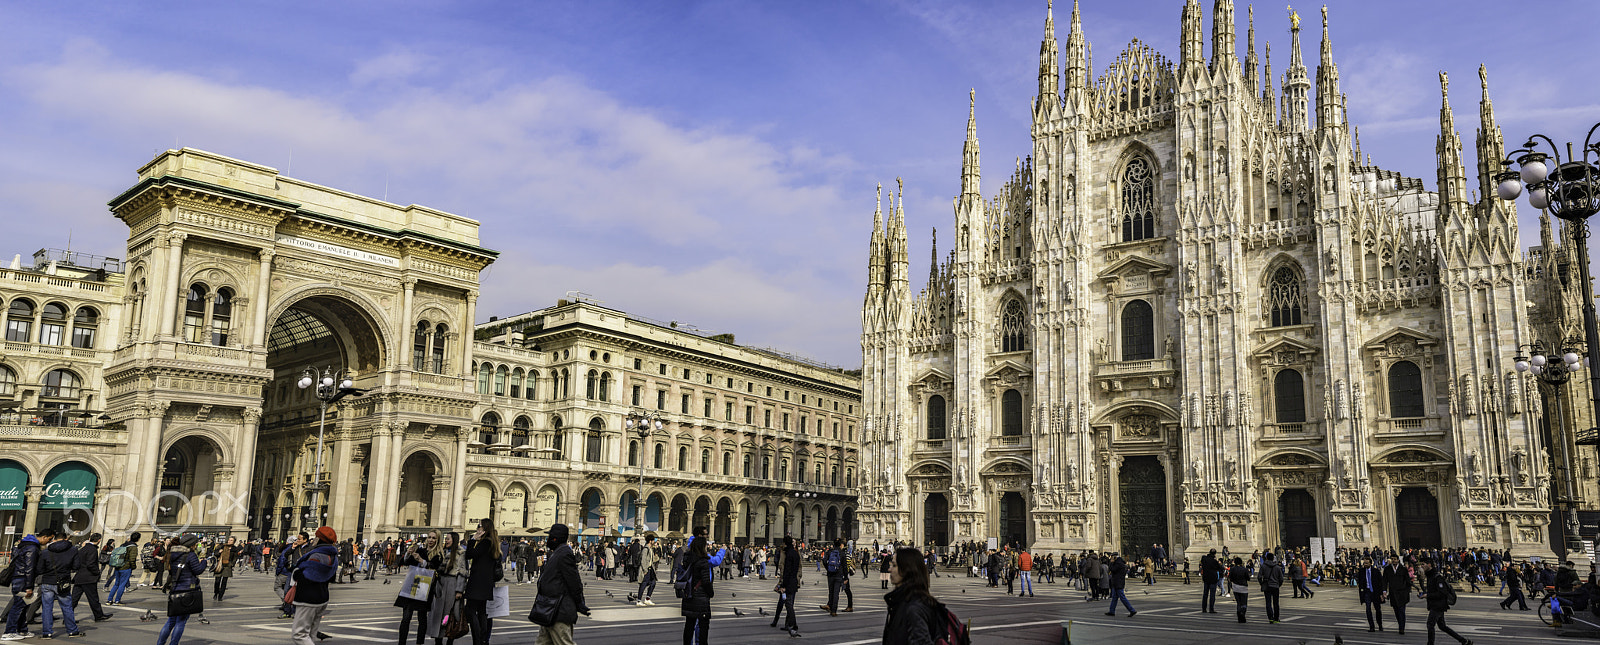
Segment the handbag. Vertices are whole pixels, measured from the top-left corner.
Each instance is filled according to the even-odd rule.
[[[550,626],[556,622],[556,617],[564,597],[538,595],[528,617],[530,622],[542,626]]]
[[[470,628],[462,612],[462,603],[457,602],[448,615],[448,620],[444,626],[443,635],[446,640],[455,640],[467,635]]]
[[[200,589],[196,587],[186,590],[173,592],[169,595],[167,613],[169,617],[189,616],[203,611],[203,597]]]

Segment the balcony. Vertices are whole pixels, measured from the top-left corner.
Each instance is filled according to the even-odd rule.
[[[1321,443],[1324,439],[1319,422],[1298,422],[1296,423],[1269,423],[1262,426],[1263,431],[1262,442],[1267,443]]]
[[[1009,436],[1001,436],[991,437],[990,443],[991,447],[998,449],[1021,449],[1031,447],[1031,437],[1024,435],[1013,435]]]
[[[1140,389],[1164,389],[1173,387],[1176,374],[1174,362],[1170,357],[1146,360],[1103,362],[1097,365],[1094,378],[1103,391],[1117,392]]]
[[[1392,442],[1437,439],[1443,438],[1446,434],[1436,415],[1428,417],[1392,418],[1379,418],[1376,422],[1376,432],[1373,436],[1374,440],[1381,442]]]
[[[59,441],[66,447],[72,444],[91,443],[114,445],[126,442],[126,431],[96,427],[91,427],[32,424],[18,425],[0,424],[0,435],[5,441],[30,440]]]

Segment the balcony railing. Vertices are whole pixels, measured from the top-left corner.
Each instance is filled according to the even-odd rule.
[[[50,425],[33,425],[0,425],[0,436],[5,438],[56,439],[73,443],[88,441],[114,443],[125,441],[125,432],[103,428]]]

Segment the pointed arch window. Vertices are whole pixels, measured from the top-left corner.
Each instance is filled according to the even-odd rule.
[[[1002,311],[1001,320],[1001,338],[1002,352],[1026,351],[1026,321],[1025,308],[1020,299],[1012,298],[1007,301]]]
[[[931,395],[927,403],[927,440],[942,440],[946,438],[946,401],[941,395]]]
[[[1123,172],[1121,192],[1122,228],[1122,241],[1127,242],[1140,240],[1154,237],[1155,206],[1154,189],[1154,176],[1149,161],[1138,156],[1130,161]]]
[[[1306,419],[1304,381],[1299,371],[1292,369],[1279,370],[1274,379],[1275,419],[1277,423],[1304,423]]]
[[[1303,309],[1306,299],[1301,278],[1291,267],[1284,266],[1277,269],[1273,274],[1267,289],[1269,314],[1272,327],[1299,325],[1303,322]]]
[[[1121,344],[1123,361],[1148,360],[1155,358],[1154,345],[1153,310],[1145,300],[1133,300],[1124,307],[1121,316]]]
[[[1388,371],[1388,389],[1390,408],[1390,417],[1395,418],[1410,418],[1425,416],[1422,381],[1420,368],[1412,361],[1400,361],[1392,364]]]

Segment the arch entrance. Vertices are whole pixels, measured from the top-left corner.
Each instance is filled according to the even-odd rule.
[[[213,492],[216,488],[215,475],[218,464],[223,461],[222,453],[215,441],[203,435],[190,435],[180,439],[165,451],[160,472],[158,501],[154,506],[155,525],[162,530],[174,532],[226,533],[228,529],[226,518],[217,516],[222,512]]]

